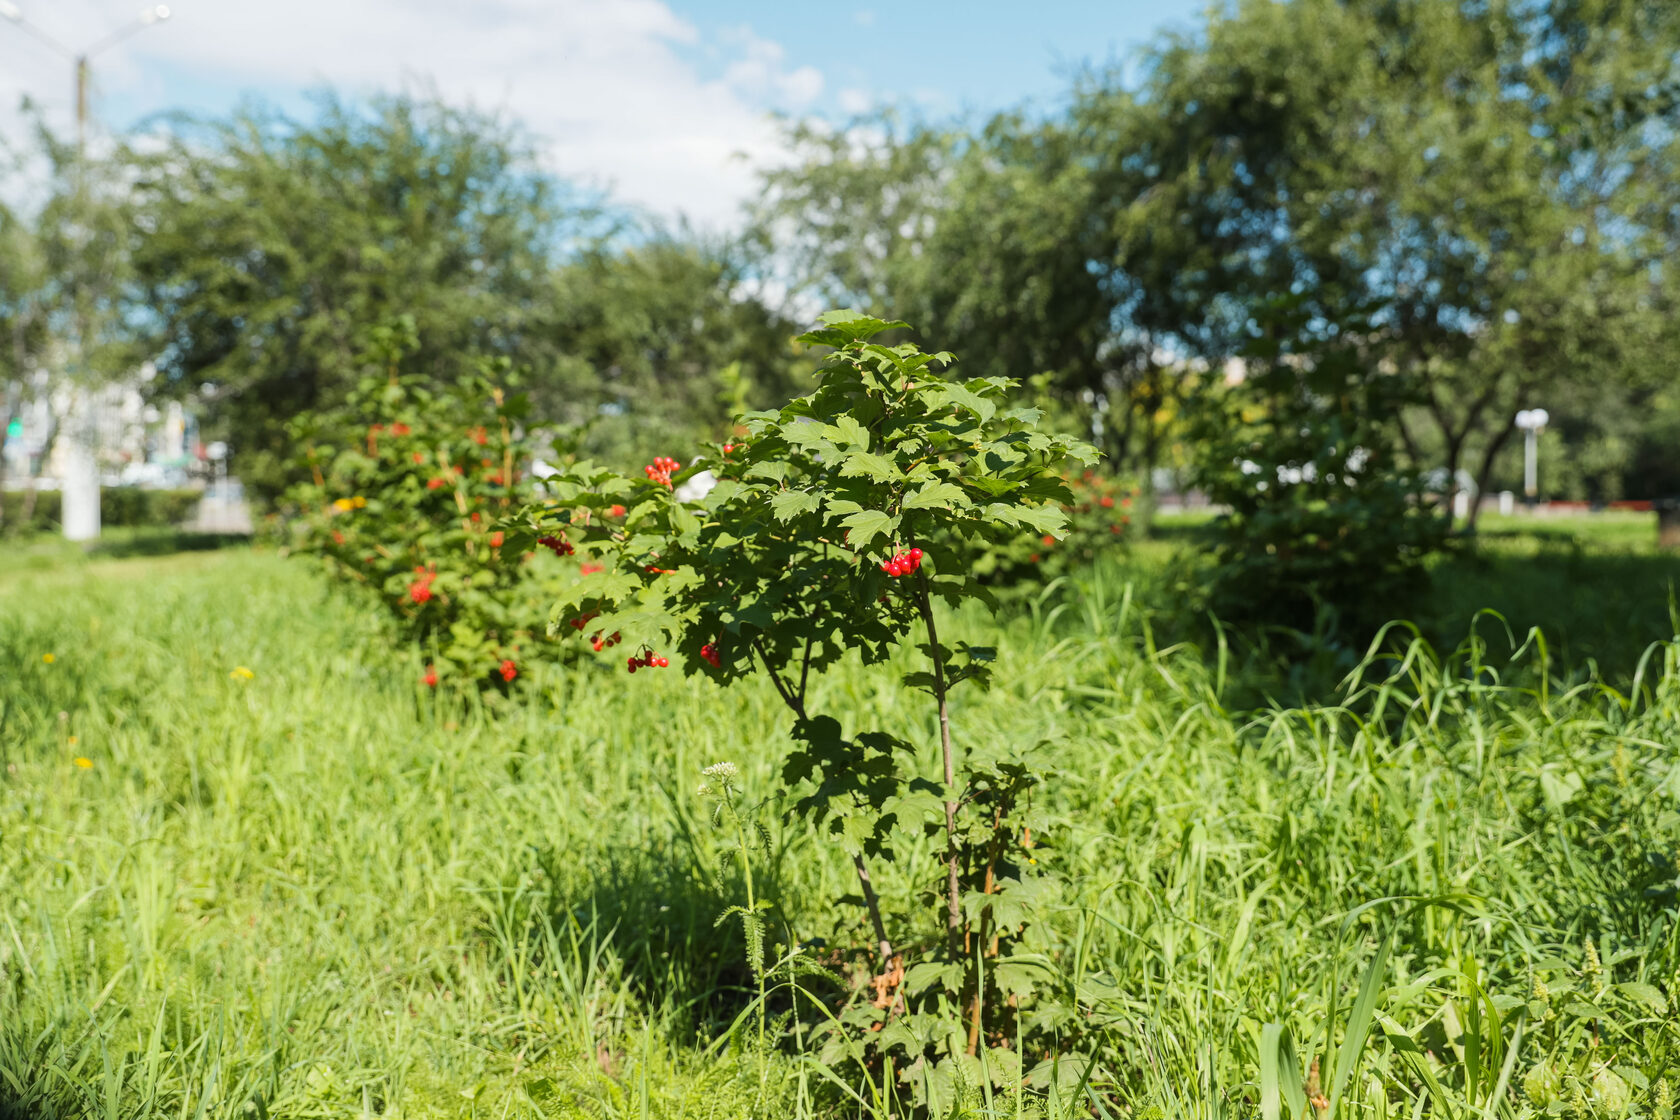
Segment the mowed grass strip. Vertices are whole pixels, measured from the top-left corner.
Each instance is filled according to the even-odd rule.
[[[860,1072],[728,1038],[749,984],[736,926],[713,921],[743,894],[727,844],[692,791],[702,766],[732,760],[772,836],[757,890],[774,901],[781,939],[865,945],[845,854],[778,818],[784,713],[770,688],[723,691],[674,671],[628,676],[609,662],[536,672],[516,704],[494,705],[420,686],[422,658],[397,650],[366,609],[327,590],[304,564],[238,551],[18,572],[0,583],[0,1107],[33,1116],[762,1116],[858,1114],[823,1073],[864,1089]],[[1434,1114],[1577,1099],[1602,1116],[1618,1101],[1649,1110],[1680,1049],[1673,1027],[1680,962],[1673,887],[1680,786],[1680,647],[1655,646],[1635,685],[1544,688],[1518,665],[1439,660],[1399,639],[1344,705],[1228,712],[1218,654],[1156,645],[1120,571],[1099,571],[997,623],[974,615],[951,620],[954,637],[998,644],[999,686],[959,697],[954,717],[960,741],[1045,741],[1058,772],[1043,794],[1056,824],[1038,856],[1065,862],[1077,886],[1045,909],[1037,936],[1062,969],[1102,1107],[1186,1117],[1253,1114],[1278,1023],[1294,1038],[1301,1081],[1316,1054],[1325,1093],[1346,1062],[1338,1115]],[[815,687],[811,709],[933,743],[925,702],[878,673],[847,664]],[[914,851],[877,873],[890,914],[910,914],[937,871],[932,851]],[[1369,1015],[1348,1014],[1364,985]],[[928,931],[897,921],[901,940]]]

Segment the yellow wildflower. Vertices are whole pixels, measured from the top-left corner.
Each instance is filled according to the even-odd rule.
[[[333,507],[342,512],[347,512],[355,508],[354,502],[349,498],[338,498],[333,503]]]
[[[251,669],[243,666],[236,666],[229,674],[230,678],[234,679],[249,680],[253,679],[255,675]]]
[[[51,664],[55,662],[56,658],[54,654],[49,652],[42,655],[42,661],[47,664]]]
[[[93,768],[94,764],[91,759],[79,756],[73,760],[75,766],[84,770]]]
[[[363,508],[367,505],[365,497],[359,495],[351,499],[354,508]]]

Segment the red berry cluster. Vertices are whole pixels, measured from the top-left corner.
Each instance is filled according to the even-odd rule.
[[[501,663],[498,670],[504,681],[510,682],[517,677],[518,673],[516,663],[510,659],[504,659]]]
[[[668,667],[669,663],[667,658],[657,656],[649,650],[638,656],[633,656],[627,659],[627,668],[629,673],[633,674],[640,668],[661,668]]]
[[[707,643],[702,648],[700,652],[700,656],[715,668],[721,668],[721,656],[717,646],[711,643]]]
[[[428,665],[425,673],[422,678],[422,683],[428,687],[435,689],[438,684],[439,678],[435,667]]]
[[[545,536],[538,539],[538,544],[548,548],[557,556],[563,557],[572,555],[575,551],[574,546],[565,539],[552,536]]]
[[[425,567],[416,566],[414,570],[418,578],[409,584],[408,595],[411,601],[417,604],[422,604],[428,601],[433,597],[432,584],[437,576],[435,566]]]
[[[669,487],[672,474],[679,469],[681,464],[677,460],[664,456],[655,458],[653,463],[643,468],[648,480]]]
[[[483,426],[477,426],[469,431],[469,435],[476,444],[480,446],[486,445],[488,441],[488,436],[486,430]]]
[[[915,571],[920,567],[924,554],[920,548],[912,548],[908,550],[902,550],[896,554],[889,560],[881,564],[881,570],[892,577],[897,578]]]
[[[596,617],[599,612],[590,612],[571,620],[570,623],[573,628],[581,632],[590,620]]]
[[[599,632],[591,636],[591,645],[596,652],[600,652],[604,649],[618,644],[621,639],[619,632],[615,632],[605,639]]]
[[[427,481],[427,490],[434,491],[441,488],[446,485],[446,479],[439,477],[433,477]]]
[[[399,422],[391,424],[389,430],[393,436],[401,437],[411,435],[411,429],[408,425]]]

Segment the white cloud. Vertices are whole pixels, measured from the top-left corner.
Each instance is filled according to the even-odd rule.
[[[197,83],[274,95],[326,84],[353,95],[429,82],[447,99],[512,114],[546,142],[557,174],[613,187],[618,198],[668,216],[683,213],[703,225],[726,225],[755,184],[751,165],[774,162],[783,155],[771,111],[806,112],[823,92],[824,76],[812,66],[792,66],[781,46],[741,26],[710,37],[655,0],[178,0],[171,20],[112,50],[96,62],[101,109],[113,117],[131,116],[119,107],[162,106],[165,73],[171,89]],[[0,20],[0,121],[9,116],[21,90],[30,92],[68,118],[71,66]],[[56,37],[78,45],[127,19],[134,0],[18,0],[33,21]]]
[[[865,113],[873,107],[874,100],[867,90],[854,87],[841,89],[836,98],[842,111],[850,115],[857,115]]]

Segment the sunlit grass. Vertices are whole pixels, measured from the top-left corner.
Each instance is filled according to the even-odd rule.
[[[713,922],[742,892],[728,845],[692,792],[702,766],[729,759],[773,836],[757,882],[786,933],[840,947],[866,943],[844,856],[775,821],[784,712],[769,688],[723,691],[679,675],[540,669],[520,704],[497,710],[420,686],[421,662],[393,651],[372,615],[327,592],[302,565],[244,551],[13,570],[0,594],[0,1101],[28,1116],[853,1116],[860,1108],[788,1046],[764,1055],[729,1027],[751,998],[737,927]],[[1050,1106],[1075,1115],[1249,1116],[1280,1067],[1278,1023],[1299,1050],[1293,1088],[1315,1053],[1327,1097],[1348,1054],[1337,1116],[1538,1115],[1548,1095],[1582,1115],[1650,1114],[1680,1052],[1674,862],[1680,842],[1680,647],[1660,646],[1616,687],[1541,688],[1533,639],[1515,669],[1471,649],[1445,667],[1402,633],[1345,705],[1233,713],[1218,649],[1159,648],[1121,572],[1104,572],[1020,612],[997,631],[999,686],[960,699],[959,738],[1054,742],[1049,858],[1063,861],[1076,885],[1045,916],[1100,1068],[1084,1096]],[[844,666],[816,686],[811,708],[929,742],[925,705],[857,666]],[[911,852],[880,874],[888,912],[902,912],[934,872],[933,852]],[[953,622],[958,637],[993,632],[993,623],[969,615]]]

